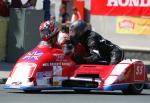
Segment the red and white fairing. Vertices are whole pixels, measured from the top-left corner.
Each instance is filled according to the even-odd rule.
[[[137,92],[135,93],[139,94],[141,91],[141,87],[143,90],[143,86],[147,81],[147,73],[145,69],[145,67],[142,61],[135,59],[129,60],[131,59],[124,60],[121,62],[115,65],[104,65],[86,64],[78,65],[71,60],[69,56],[64,55],[61,49],[51,48],[51,46],[45,42],[41,42],[40,44],[31,51],[22,56],[15,65],[10,74],[6,83],[5,88],[8,89],[12,89],[31,90],[29,91],[36,90],[40,90],[59,89],[63,89],[84,90],[120,90],[124,91],[125,90],[129,90],[128,88],[132,85],[138,84],[139,88],[135,88]],[[140,88],[139,86],[140,83]]]
[[[38,46],[31,51],[22,56],[15,65],[9,76],[7,81],[6,84],[15,88],[17,86],[21,87],[38,86],[36,87],[45,86],[58,86],[60,85],[62,80],[65,79],[69,78],[71,75],[70,71],[75,68],[75,63],[68,57],[63,54],[62,50],[59,49],[55,49],[51,48],[51,46],[45,42],[41,42]]]
[[[79,75],[85,74],[83,75],[94,74],[98,74],[97,78],[89,78],[85,79],[85,77],[83,80],[98,82],[99,83],[98,87],[102,90],[110,90],[110,89],[114,90],[114,89],[110,87],[115,86],[125,86],[126,84],[139,83],[143,83],[147,81],[147,74],[145,70],[145,67],[142,61],[141,61],[134,59],[133,60],[127,59],[128,60],[123,60],[123,61],[116,65],[85,65],[85,64],[80,66],[75,72],[74,74],[74,78],[73,76],[72,79],[77,80],[81,80],[81,78],[77,78],[78,75],[81,74]]]

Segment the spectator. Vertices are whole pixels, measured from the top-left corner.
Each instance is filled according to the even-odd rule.
[[[73,13],[71,19],[71,23],[72,23],[78,20],[81,20],[81,16],[79,12],[76,7],[73,7],[72,10]]]
[[[22,3],[21,0],[11,0],[11,2],[10,7],[13,8],[21,8],[22,7]]]
[[[50,20],[55,21],[56,20],[55,16],[52,15],[50,18]]]
[[[64,24],[65,23],[70,20],[69,14],[66,12],[66,7],[63,3],[60,7],[59,12],[60,10],[59,19],[60,23]]]
[[[5,17],[9,16],[9,8],[7,4],[7,0],[5,3],[3,0],[0,0],[0,16],[4,16]]]
[[[35,9],[36,4],[37,0],[29,0],[22,6],[25,8]]]

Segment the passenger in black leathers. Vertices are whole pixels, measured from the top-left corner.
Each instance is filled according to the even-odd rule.
[[[77,55],[73,55],[72,58],[74,61],[80,64],[82,63],[95,64],[116,64],[120,62],[124,57],[124,53],[122,49],[118,46],[114,44],[108,40],[104,39],[101,35],[89,29],[88,25],[83,21],[79,20],[71,24],[70,29],[70,40],[67,42],[66,43],[64,47],[64,53],[66,54],[70,54],[74,48],[78,43],[81,43],[86,49],[87,54],[88,52],[88,56],[86,57],[78,57]]]

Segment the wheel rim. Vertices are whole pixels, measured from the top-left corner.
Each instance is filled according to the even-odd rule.
[[[134,84],[134,88],[137,90],[142,90],[144,86],[143,82],[142,84]]]

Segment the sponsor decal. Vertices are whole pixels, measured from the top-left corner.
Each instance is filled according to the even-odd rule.
[[[64,58],[64,54],[54,54],[55,58],[56,56],[56,61],[65,61]]]
[[[62,74],[62,66],[53,66],[53,75],[58,76],[58,75],[61,76]]]
[[[119,22],[119,26],[120,28],[129,29],[134,29],[134,24],[135,26],[134,22],[133,22],[129,20],[124,20]]]
[[[43,78],[43,73],[41,72],[37,72],[36,75],[37,80],[38,79]]]
[[[57,86],[60,85],[60,82],[58,81],[54,81],[53,84],[53,86]]]
[[[54,66],[52,71],[37,72],[36,75],[36,79],[37,85],[45,85],[50,86],[48,85],[55,86],[61,85],[61,81],[65,78],[61,76],[62,74],[62,67],[60,66]]]
[[[46,71],[42,72],[37,72],[36,74],[36,78],[39,79],[45,77],[51,77],[52,76],[52,72],[50,71]]]
[[[120,34],[129,34],[144,35],[150,35],[150,18],[138,17],[129,17],[119,16],[118,18],[117,16],[116,27],[116,32]]]
[[[114,6],[115,7],[119,6],[123,7],[127,6],[132,7],[150,7],[150,0],[107,0],[107,6],[110,7]]]
[[[56,61],[54,62],[47,63],[43,63],[43,66],[45,67],[48,66],[46,67],[51,66],[69,66],[70,64],[64,57],[66,56],[63,54],[54,54],[55,58]]]
[[[12,85],[21,85],[23,83],[21,82],[12,82]]]
[[[94,15],[101,15],[116,16],[150,16],[150,0],[91,0],[91,14]]]
[[[44,67],[55,66],[69,66],[71,64],[67,62],[52,62],[50,63],[44,63],[43,65]]]
[[[67,78],[59,76],[58,76],[55,76],[53,79],[53,86],[60,86],[61,85],[63,80]]]
[[[39,60],[39,59],[43,54],[43,52],[39,51],[32,51],[30,52],[22,58],[25,60],[31,60],[32,61]]]
[[[45,71],[43,74],[44,77],[48,77],[52,76],[51,73],[52,75],[51,71]]]

